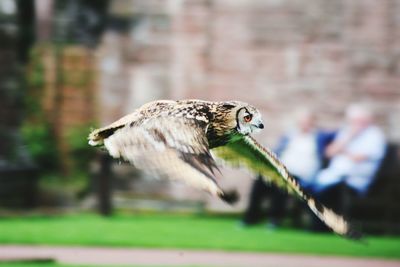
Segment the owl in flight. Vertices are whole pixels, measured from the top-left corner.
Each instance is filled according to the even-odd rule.
[[[264,128],[260,112],[249,104],[237,101],[219,102],[213,102],[198,100],[161,100],[146,104],[130,114],[107,126],[93,131],[89,136],[89,144],[93,146],[104,145],[112,157],[121,158],[128,161],[138,168],[155,175],[175,180],[180,180],[190,185],[204,190],[214,195],[224,199],[224,192],[219,186],[213,174],[218,168],[214,157],[218,158],[227,164],[236,167],[245,167],[255,174],[260,174],[268,181],[287,191],[296,195],[308,204],[309,208],[328,226],[337,234],[356,239],[358,235],[343,218],[321,204],[302,190],[298,182],[290,175],[285,167],[269,149],[263,147],[250,135]]]

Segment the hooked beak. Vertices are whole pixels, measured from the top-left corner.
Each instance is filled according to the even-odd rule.
[[[264,128],[264,124],[261,122],[257,123],[259,124],[255,124],[251,125],[253,126],[252,128],[254,132],[258,132],[262,129]]]

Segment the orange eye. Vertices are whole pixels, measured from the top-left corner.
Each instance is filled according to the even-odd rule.
[[[252,116],[253,115],[249,114],[245,116],[244,117],[244,121],[246,122],[250,122],[252,120]]]

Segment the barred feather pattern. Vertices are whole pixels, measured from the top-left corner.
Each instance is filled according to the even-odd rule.
[[[138,168],[154,175],[184,182],[192,186],[199,188],[228,201],[233,199],[223,192],[216,180],[214,174],[218,167],[211,153],[222,159],[233,166],[244,166],[256,175],[261,174],[273,183],[304,200],[316,215],[338,234],[354,238],[359,237],[346,220],[321,204],[303,191],[298,183],[288,172],[285,167],[271,151],[261,146],[249,135],[261,122],[261,116],[258,110],[246,103],[235,101],[214,102],[198,100],[159,100],[144,105],[130,114],[105,127],[92,131],[89,136],[89,144],[95,146],[104,145],[111,156],[127,160]],[[250,120],[245,123],[244,114],[251,115]]]
[[[256,174],[261,174],[265,178],[267,182],[271,182],[289,192],[297,196],[304,201],[305,201],[314,214],[336,233],[354,239],[359,239],[362,235],[352,228],[348,222],[341,216],[337,214],[320,203],[303,190],[296,179],[291,176],[284,165],[282,164],[274,153],[268,149],[261,146],[255,139],[250,136],[246,136],[225,146],[213,149],[212,153],[234,167],[239,167],[243,166],[249,169]]]

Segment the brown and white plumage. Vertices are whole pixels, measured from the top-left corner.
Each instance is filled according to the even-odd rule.
[[[285,167],[270,150],[264,148],[253,139],[250,134],[264,127],[262,123],[261,116],[257,109],[245,103],[237,101],[221,102],[212,102],[197,100],[183,100],[179,101],[164,100],[148,103],[131,114],[124,117],[108,126],[93,131],[89,136],[89,145],[104,145],[113,158],[123,158],[137,167],[155,175],[183,181],[192,186],[200,188],[224,199],[226,196],[214,178],[214,171],[218,169],[212,154],[229,164],[236,167],[242,166],[247,168],[255,174],[261,174],[269,181],[306,201],[312,211],[323,221],[338,234],[354,237],[354,233],[348,223],[340,216],[325,207],[303,191],[298,183],[288,172]]]

